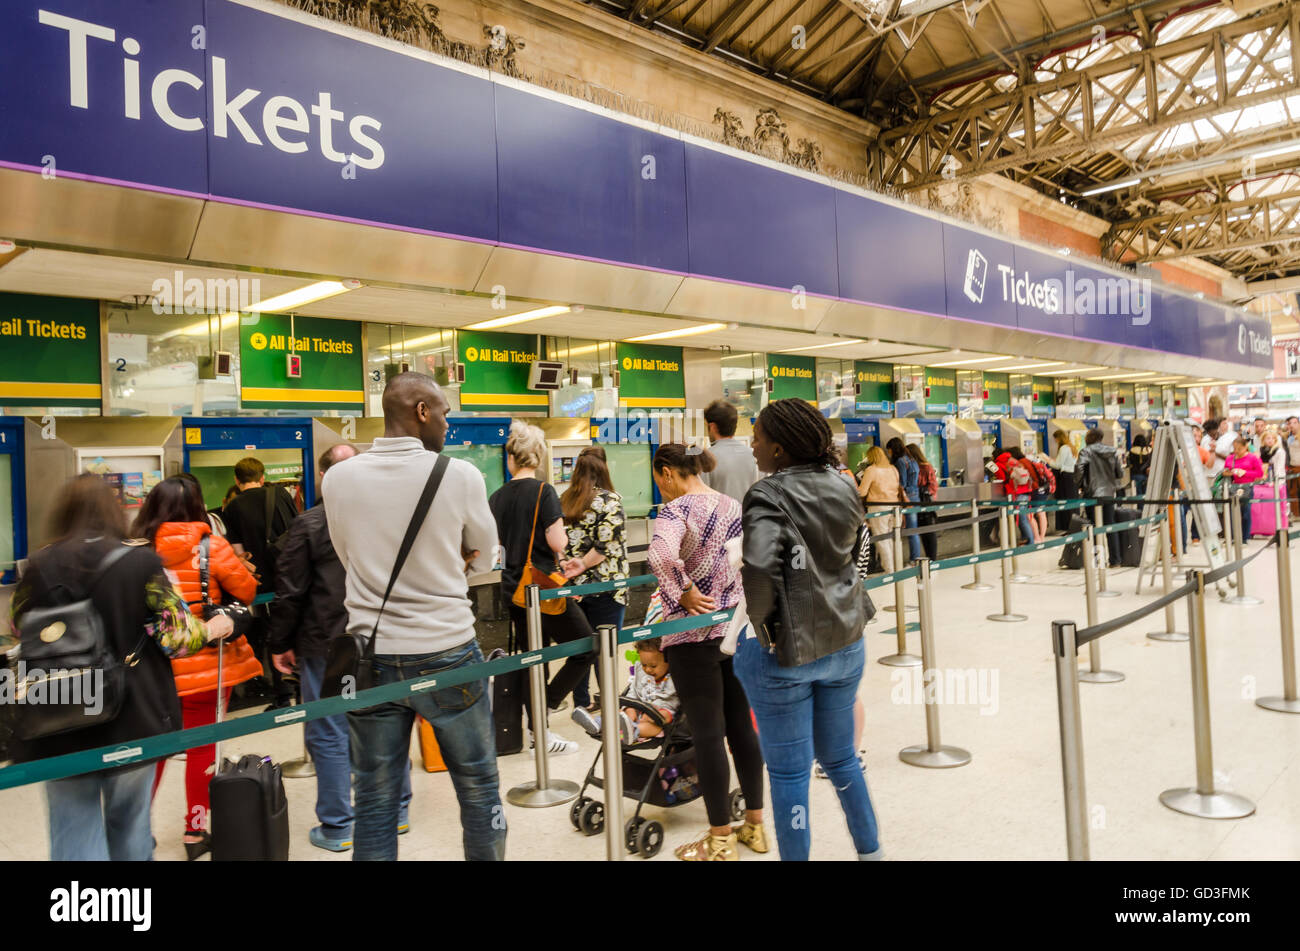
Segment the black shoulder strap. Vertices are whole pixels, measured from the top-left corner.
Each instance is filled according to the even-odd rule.
[[[276,506],[276,488],[274,484],[264,484],[265,502],[265,543],[269,549],[273,535],[273,522]]]
[[[426,518],[449,463],[449,457],[444,454],[439,454],[419,499],[402,541],[373,627],[368,646],[368,653],[373,654],[379,624],[388,599],[417,536]]]

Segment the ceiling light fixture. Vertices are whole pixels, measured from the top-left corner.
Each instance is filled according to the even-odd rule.
[[[567,305],[552,305],[523,312],[491,319],[467,325],[462,328],[468,330],[489,330],[547,317],[555,316],[573,311],[575,309]]]
[[[697,325],[689,327],[626,338],[625,342],[646,342],[700,334],[727,329],[727,323],[710,323],[709,324]]]
[[[1083,197],[1089,197],[1133,186],[1139,184],[1141,179],[1136,177],[1107,184],[1083,191],[1079,194]]]
[[[962,366],[982,363],[995,362],[1014,358],[1003,356],[991,356],[982,358],[928,364],[929,367],[940,368]]]
[[[781,353],[793,353],[814,350],[865,343],[863,340],[850,338],[815,345],[785,349],[775,351]]]
[[[1052,361],[1054,362],[1034,363],[1017,365],[1013,366],[993,368],[998,372],[1008,372],[1033,369],[1039,369],[1048,367],[1065,365],[1065,361]]]
[[[257,303],[248,309],[246,313],[258,313],[267,314],[276,313],[300,307],[356,289],[361,286],[359,282],[320,281],[285,293]]]

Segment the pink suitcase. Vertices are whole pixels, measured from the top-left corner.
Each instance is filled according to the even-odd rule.
[[[1278,488],[1273,484],[1266,483],[1254,486],[1251,513],[1251,536],[1273,536],[1279,527],[1276,522],[1277,511],[1274,500]],[[1288,504],[1284,496],[1281,508],[1282,528],[1288,528]]]

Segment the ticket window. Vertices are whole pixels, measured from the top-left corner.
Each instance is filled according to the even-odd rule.
[[[300,511],[307,506],[303,451],[294,449],[247,449],[192,450],[189,454],[188,471],[197,478],[201,486],[206,508],[220,511],[230,490],[235,486],[234,468],[236,463],[246,457],[255,457],[264,464],[266,485],[277,485],[286,488]]]
[[[651,456],[649,444],[604,444],[610,477],[615,489],[621,495],[625,517],[630,518],[647,517],[654,502],[654,487],[651,471]]]
[[[471,463],[484,477],[487,493],[489,497],[505,484],[506,477],[503,445],[488,445],[466,444],[458,445],[446,444],[442,453],[450,457],[462,459]]]
[[[21,468],[14,453],[0,451],[0,583],[8,583],[16,579],[16,562],[25,555],[22,549],[22,528],[21,524],[23,504],[19,497],[19,484],[21,480]],[[0,430],[0,434],[9,437],[10,433]]]

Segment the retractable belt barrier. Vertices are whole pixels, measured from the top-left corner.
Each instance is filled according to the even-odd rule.
[[[421,692],[454,686],[597,650],[597,637],[590,636],[535,651],[530,651],[472,665],[451,668],[431,676],[382,685],[346,696],[328,698],[203,726],[0,768],[0,790],[157,759],[194,748],[301,722],[306,722],[343,713],[361,711],[384,703],[401,701]],[[734,608],[722,611],[618,631],[617,643],[621,645],[648,638],[714,626],[731,620]]]

